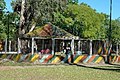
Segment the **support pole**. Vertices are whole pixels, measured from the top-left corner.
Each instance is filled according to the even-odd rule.
[[[74,55],[74,39],[72,39],[71,43],[71,47],[72,55]]]
[[[32,38],[32,56],[34,53],[34,38]]]
[[[80,47],[81,54],[83,52],[82,49],[83,45],[82,47],[83,41],[81,39],[81,45],[80,43],[81,49]]]
[[[56,39],[52,38],[52,55],[54,55],[54,52],[55,40]]]
[[[92,40],[90,40],[90,56],[92,56]]]
[[[5,54],[7,51],[7,38],[5,41]]]
[[[119,45],[117,41],[116,48],[116,52],[117,58],[116,62],[118,62],[119,50]]]
[[[11,41],[9,41],[9,52],[11,52]]]
[[[30,41],[28,41],[28,45],[27,45],[29,49],[30,47]]]
[[[73,59],[74,51],[74,39],[72,39],[71,44],[71,52],[72,50],[71,59],[71,63],[73,63]]]
[[[110,16],[109,29],[109,38],[108,36],[109,40],[109,44],[111,42],[111,38],[112,30],[112,0],[110,0]]]
[[[18,54],[21,53],[21,45],[19,37],[18,40]]]
[[[119,51],[118,47],[118,43],[117,41],[116,48],[116,55],[118,56]]]
[[[81,55],[82,55],[82,50],[80,49],[81,47],[81,41],[79,39],[78,44],[78,54]]]
[[[42,39],[42,51],[44,48],[44,39]]]
[[[80,39],[78,42],[78,51],[80,51]]]

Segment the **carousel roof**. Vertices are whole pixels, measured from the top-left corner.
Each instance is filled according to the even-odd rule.
[[[44,37],[47,38],[45,37],[50,38],[67,38],[65,37],[70,38],[75,38],[75,36],[60,28],[54,25],[50,24],[48,24],[44,25],[44,26],[34,30],[33,31],[26,34],[27,37]]]

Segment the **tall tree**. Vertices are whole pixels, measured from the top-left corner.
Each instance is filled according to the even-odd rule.
[[[112,36],[112,40],[116,45],[116,52],[117,56],[119,52],[118,48],[119,50],[120,38],[120,18],[117,19],[112,21],[112,33],[111,38]]]
[[[8,12],[10,13],[6,12],[5,8],[6,10],[6,2],[5,4],[4,0],[0,0],[0,39],[6,39],[8,36],[9,34],[9,38],[12,39],[16,38],[16,30],[17,30],[16,26],[19,18],[18,17],[16,13]],[[9,32],[8,29],[8,25],[9,27]]]
[[[0,0],[0,39],[2,39],[6,38],[6,32],[5,34],[6,28],[6,26],[5,26],[3,21],[5,17],[5,13],[4,10],[6,6],[5,2],[3,1],[5,0]]]
[[[105,27],[105,25],[106,15],[102,13],[97,13],[96,11],[86,4],[82,3],[83,4],[78,5],[80,4],[70,4],[68,5],[66,10],[62,13],[64,14],[56,13],[56,25],[59,25],[57,26],[61,25],[62,28],[75,35],[82,37],[82,38],[97,39],[105,38],[106,37],[105,30],[106,32]]]
[[[25,34],[25,16],[24,15],[25,11],[25,7],[26,3],[25,5],[26,0],[22,0],[21,5],[20,17],[19,30],[19,35]]]
[[[119,18],[115,20],[112,20],[112,33],[111,38],[112,36],[112,41],[116,43],[120,43],[120,19]]]
[[[63,11],[65,7],[66,3],[66,0],[34,0],[36,1],[30,0],[25,0],[27,1],[23,0],[15,0],[17,1],[13,2],[13,5],[14,11],[19,13],[20,15],[21,13],[20,19],[21,21],[20,22],[20,26],[24,26],[22,27],[24,28],[20,27],[21,28],[23,29],[19,29],[20,30],[24,29],[22,34],[32,31],[35,27],[37,25],[42,25],[47,22],[54,22],[54,13],[58,11]],[[21,25],[22,23],[25,25]]]
[[[0,0],[0,10],[4,10],[6,6],[5,1],[4,0]]]

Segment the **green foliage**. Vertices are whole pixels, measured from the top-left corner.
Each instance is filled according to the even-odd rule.
[[[76,4],[78,3],[78,0],[68,0],[69,3]]]
[[[118,43],[120,43],[120,20],[118,19],[114,20],[112,20],[112,35],[111,35],[113,42]]]
[[[6,6],[5,2],[3,1],[5,0],[0,0],[0,10],[4,10]]]
[[[15,39],[16,38],[17,26],[18,19],[19,19],[16,13],[5,13],[1,16],[0,25],[0,39],[4,39],[7,38],[8,34],[9,33],[9,37],[11,39]],[[9,31],[8,33],[8,25],[9,27]]]
[[[105,14],[96,12],[96,10],[92,9],[89,5],[85,4],[86,3],[76,4],[77,3],[78,3],[78,0],[67,0],[67,2],[66,1],[58,0],[37,0],[35,1],[31,0],[27,0],[25,8],[24,16],[25,18],[25,22],[26,30],[29,30],[30,26],[34,23],[37,23],[37,26],[39,26],[43,25],[47,22],[51,22],[53,24],[57,26],[59,26],[65,30],[73,34],[74,35],[82,37],[80,38],[93,39],[106,39],[108,34],[109,21],[108,18],[109,16]],[[115,42],[115,40],[119,40],[120,36],[119,38],[119,20],[116,21],[116,20],[111,23],[113,24],[112,31],[112,38]],[[19,14],[21,10],[21,0],[15,0],[17,1],[12,3],[15,12],[17,12]],[[66,4],[68,1],[71,4]],[[74,1],[75,3],[74,5]]]
[[[61,28],[62,28],[75,35],[79,36],[83,38],[98,39],[102,39],[106,37],[106,36],[105,32],[106,34],[105,25],[106,15],[102,13],[98,13],[89,6],[86,4],[83,3],[79,5],[77,4],[70,4],[68,5],[66,11],[65,9],[64,13],[61,14],[57,12],[58,13],[54,15],[58,16],[56,17],[56,21],[60,21],[58,22],[54,25],[58,25],[59,26],[60,24]]]
[[[0,39],[5,39],[6,37],[6,32],[5,34],[6,28],[3,21],[5,16],[4,14],[4,10],[6,6],[4,0],[0,0]]]
[[[5,32],[6,27],[4,25],[2,21],[0,21],[0,39],[5,39],[7,36]]]
[[[24,4],[26,5],[25,8],[24,16],[25,18],[25,22],[26,30],[29,30],[25,32],[28,32],[31,27],[33,22],[34,22],[38,23],[35,25],[39,26],[43,25],[48,22],[52,22],[53,23],[55,22],[55,18],[54,13],[60,11],[58,12],[62,12],[65,8],[66,4],[66,1],[60,0],[34,0],[36,1],[32,0],[26,0],[28,1]],[[19,14],[21,10],[21,0],[17,0],[13,2],[12,1],[12,5],[14,9],[14,11],[18,13]]]

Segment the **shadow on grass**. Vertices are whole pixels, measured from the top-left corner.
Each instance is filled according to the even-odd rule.
[[[120,72],[120,65],[116,64],[109,64],[109,66],[93,66],[95,67],[91,66],[86,65],[88,66],[84,65],[78,64],[69,64],[71,65],[75,65],[81,67],[94,69],[99,70],[111,71]]]

